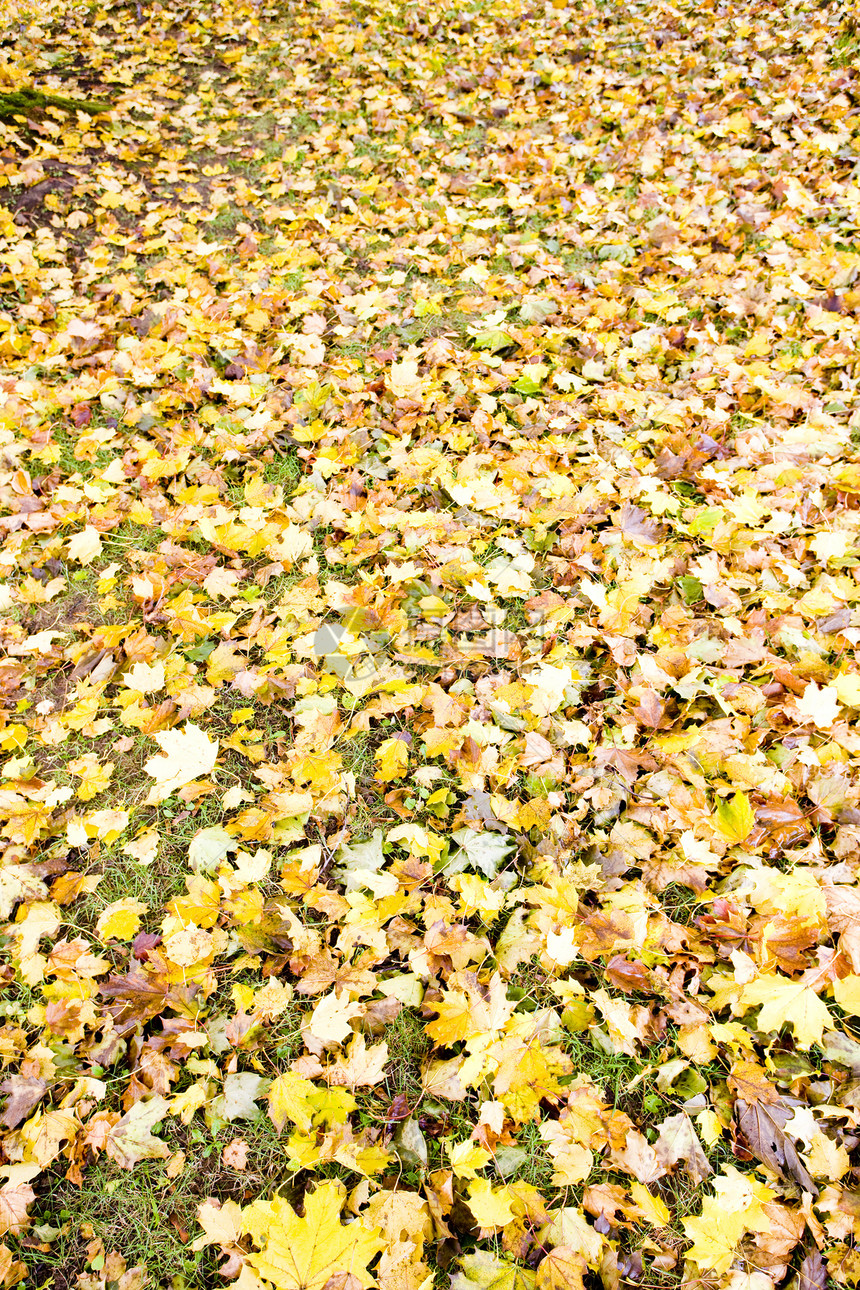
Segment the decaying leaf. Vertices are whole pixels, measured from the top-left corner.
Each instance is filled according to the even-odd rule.
[[[790,1109],[778,1101],[768,1103],[757,1101],[750,1104],[739,1097],[735,1104],[735,1113],[738,1127],[747,1145],[756,1157],[782,1177],[792,1179],[805,1191],[817,1196],[818,1190],[800,1158],[794,1143],[785,1131],[785,1125],[791,1117]]]

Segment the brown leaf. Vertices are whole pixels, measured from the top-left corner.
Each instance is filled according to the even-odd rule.
[[[617,954],[610,959],[605,968],[605,976],[612,985],[626,993],[638,991],[643,992],[648,991],[650,987],[650,974],[643,964],[637,961],[632,962],[623,955]]]
[[[829,1282],[827,1265],[818,1249],[813,1246],[807,1252],[800,1266],[798,1273],[798,1290],[827,1290]]]
[[[757,848],[766,844],[770,854],[778,854],[789,848],[802,845],[810,832],[810,825],[799,805],[791,799],[771,798],[766,804],[755,808],[756,825],[747,840],[749,847]]]
[[[351,1272],[346,1271],[342,1271],[334,1274],[323,1286],[323,1290],[363,1290],[363,1282]]]
[[[655,691],[649,688],[639,687],[636,692],[639,701],[637,706],[632,711],[639,724],[648,728],[656,729],[662,724],[664,715],[664,702]]]
[[[248,1142],[238,1138],[230,1141],[224,1148],[222,1154],[222,1162],[226,1168],[231,1168],[241,1172],[245,1170],[247,1165]]]
[[[757,1101],[750,1104],[738,1097],[735,1106],[735,1115],[738,1128],[750,1149],[756,1157],[784,1179],[792,1179],[805,1191],[817,1196],[818,1190],[800,1158],[794,1144],[784,1131],[784,1127],[793,1112],[781,1102],[767,1104]]]
[[[803,1237],[806,1226],[805,1218],[801,1210],[774,1200],[764,1203],[763,1209],[768,1221],[767,1229],[754,1235],[754,1248],[750,1253],[750,1261],[758,1268],[766,1272],[778,1283],[786,1276],[790,1256]]]
[[[42,1098],[48,1086],[46,1081],[36,1078],[29,1078],[16,1074],[0,1084],[0,1091],[10,1095],[2,1116],[2,1123],[11,1128],[15,1127],[25,1119]]]
[[[667,1169],[683,1160],[683,1169],[697,1186],[712,1173],[712,1169],[705,1155],[693,1124],[686,1112],[682,1111],[664,1120],[659,1127],[659,1134],[655,1147],[656,1156],[662,1166]]]

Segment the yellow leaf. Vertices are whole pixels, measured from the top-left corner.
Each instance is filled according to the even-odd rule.
[[[96,924],[96,932],[102,941],[109,939],[132,940],[141,926],[141,915],[147,912],[148,908],[144,903],[132,898],[125,898],[112,903],[103,910]]]
[[[102,547],[100,534],[94,526],[89,525],[72,537],[69,544],[69,558],[87,566],[101,553]]]
[[[378,766],[375,777],[381,783],[403,778],[408,770],[409,762],[409,752],[407,744],[402,740],[394,738],[387,738],[380,746],[376,753],[375,759]]]
[[[634,1180],[630,1185],[630,1193],[640,1210],[648,1221],[655,1226],[662,1227],[668,1224],[670,1216],[669,1210],[662,1198],[653,1195],[644,1184]]]
[[[87,835],[108,842],[112,842],[116,840],[128,825],[130,814],[128,810],[115,809],[88,812],[83,822]]]
[[[163,945],[164,952],[170,963],[185,968],[189,968],[203,960],[209,959],[213,955],[215,946],[212,933],[196,926],[192,923],[165,938]]]
[[[854,708],[860,708],[860,674],[853,672],[838,675],[833,682],[840,703],[846,706]]]
[[[316,1090],[312,1082],[303,1078],[291,1071],[286,1071],[276,1078],[268,1090],[268,1114],[279,1134],[289,1120],[305,1133],[311,1126],[314,1108],[308,1099]]]
[[[731,843],[738,844],[744,841],[751,831],[755,822],[755,817],[746,794],[738,791],[731,800],[725,799],[720,802],[713,818],[716,829]]]
[[[442,1044],[449,1045],[466,1038],[474,1028],[471,1016],[469,999],[462,991],[446,989],[441,999],[434,1001],[433,1007],[438,1014],[437,1018],[425,1027],[427,1034],[433,1039]]]
[[[363,1012],[361,1006],[350,999],[345,991],[333,991],[321,998],[314,1008],[307,1030],[308,1034],[320,1044],[324,1046],[340,1046],[352,1032],[349,1021]]]
[[[810,681],[802,696],[795,701],[802,718],[813,723],[818,729],[829,729],[837,719],[839,711],[839,697],[837,688],[833,686],[819,687],[816,682]]]
[[[304,1199],[304,1217],[300,1217],[283,1197],[253,1203],[243,1211],[242,1230],[250,1236],[261,1252],[248,1254],[245,1261],[278,1290],[321,1290],[336,1273],[349,1273],[364,1287],[373,1286],[374,1278],[366,1266],[384,1247],[378,1228],[368,1229],[360,1220],[344,1225],[339,1220],[346,1188],[335,1182],[324,1182]]]
[[[761,1005],[756,1027],[761,1031],[778,1031],[785,1023],[792,1026],[798,1046],[803,1049],[821,1043],[823,1031],[836,1028],[833,1020],[825,1004],[809,986],[776,973],[762,973],[743,988],[737,1007],[743,1010]]]
[[[383,1234],[391,1244],[401,1241],[413,1245],[413,1257],[421,1257],[425,1240],[431,1239],[434,1231],[430,1207],[425,1199],[417,1193],[401,1190],[383,1190],[372,1197],[363,1215],[364,1221],[378,1224]]]
[[[491,1158],[490,1153],[476,1143],[470,1140],[454,1144],[449,1142],[448,1153],[452,1169],[456,1177],[464,1179],[477,1179],[477,1170],[484,1168]]]
[[[150,757],[144,765],[144,771],[156,781],[147,799],[147,804],[156,805],[177,790],[200,776],[209,774],[214,767],[219,745],[217,740],[213,741],[197,726],[189,721],[183,730],[169,730],[156,733],[153,737],[162,749],[163,755]]]
[[[470,1185],[468,1190],[469,1198],[468,1203],[478,1225],[483,1229],[497,1230],[513,1220],[515,1216],[511,1207],[512,1195],[509,1188],[505,1186],[494,1189],[487,1178],[476,1178]]]
[[[842,979],[834,980],[833,985],[834,997],[839,1006],[846,1012],[854,1016],[860,1016],[860,976],[852,974]]]
[[[707,1147],[713,1147],[722,1137],[723,1128],[718,1116],[711,1110],[705,1109],[697,1114],[695,1118],[698,1126],[699,1132]]]
[[[839,1145],[820,1131],[816,1131],[809,1141],[809,1151],[803,1154],[803,1158],[806,1163],[813,1178],[823,1178],[835,1182],[842,1178],[852,1166],[848,1152],[844,1146]]]
[[[726,1272],[733,1262],[736,1248],[746,1229],[743,1214],[739,1212],[728,1212],[720,1206],[715,1198],[707,1197],[704,1202],[701,1216],[682,1219],[683,1227],[693,1244],[686,1253],[686,1257],[703,1269],[709,1269],[718,1274]]]
[[[70,772],[81,779],[77,792],[78,798],[83,801],[90,801],[107,787],[114,772],[115,764],[111,762],[101,765],[95,753],[87,753],[81,757],[70,761],[67,767]]]
[[[164,664],[159,661],[151,666],[139,661],[133,664],[125,673],[123,677],[124,684],[130,689],[143,694],[154,693],[162,689],[165,684],[165,671]]]
[[[140,864],[145,866],[154,862],[157,857],[160,839],[158,833],[155,829],[145,828],[132,840],[123,847],[123,853],[133,858]]]
[[[420,400],[424,392],[424,379],[418,373],[417,360],[413,357],[406,357],[392,365],[386,382],[394,395],[398,398],[408,397],[413,399]]]
[[[584,1274],[587,1270],[587,1265],[582,1255],[577,1251],[568,1246],[561,1245],[546,1254],[537,1267],[535,1286],[536,1290],[582,1290]]]
[[[505,903],[505,891],[492,888],[487,881],[475,874],[460,874],[450,880],[449,885],[461,895],[461,913],[467,918],[478,912],[485,923],[492,923],[499,915]]]
[[[269,315],[259,308],[256,308],[249,311],[245,316],[245,320],[249,328],[255,332],[259,332],[268,327],[270,322]]]
[[[197,1208],[197,1218],[204,1231],[204,1235],[196,1239],[191,1246],[192,1251],[199,1251],[211,1244],[217,1244],[223,1247],[237,1244],[242,1235],[242,1213],[240,1207],[231,1199],[220,1205],[215,1201],[205,1201]]]
[[[35,1115],[21,1127],[20,1135],[24,1149],[24,1162],[35,1161],[43,1167],[49,1164],[60,1154],[63,1144],[75,1138],[80,1123],[73,1114],[59,1110],[45,1112],[37,1111]]]

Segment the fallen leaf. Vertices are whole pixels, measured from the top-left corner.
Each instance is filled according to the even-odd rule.
[[[183,730],[169,730],[153,735],[164,755],[150,757],[144,765],[144,771],[156,781],[147,799],[152,805],[163,801],[178,789],[213,770],[218,752],[219,744],[193,723],[188,722]]]
[[[378,1228],[367,1229],[360,1220],[345,1225],[339,1220],[345,1193],[341,1185],[333,1182],[324,1182],[306,1196],[302,1218],[281,1196],[269,1201],[257,1201],[243,1210],[242,1229],[260,1250],[247,1255],[247,1263],[279,1290],[322,1290],[332,1276],[341,1272],[350,1272],[365,1288],[373,1285],[373,1278],[366,1267],[383,1247]]]

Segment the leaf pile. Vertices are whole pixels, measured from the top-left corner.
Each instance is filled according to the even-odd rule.
[[[0,750],[0,901],[3,989],[0,1281],[138,1290],[147,1283],[287,1290],[548,1290],[689,1284],[745,1290],[856,1284],[860,1083],[860,456],[860,39],[850,6],[833,3],[632,4],[302,0],[289,3],[16,5],[0,55],[0,90],[111,104],[109,111],[19,113],[0,125]]]

